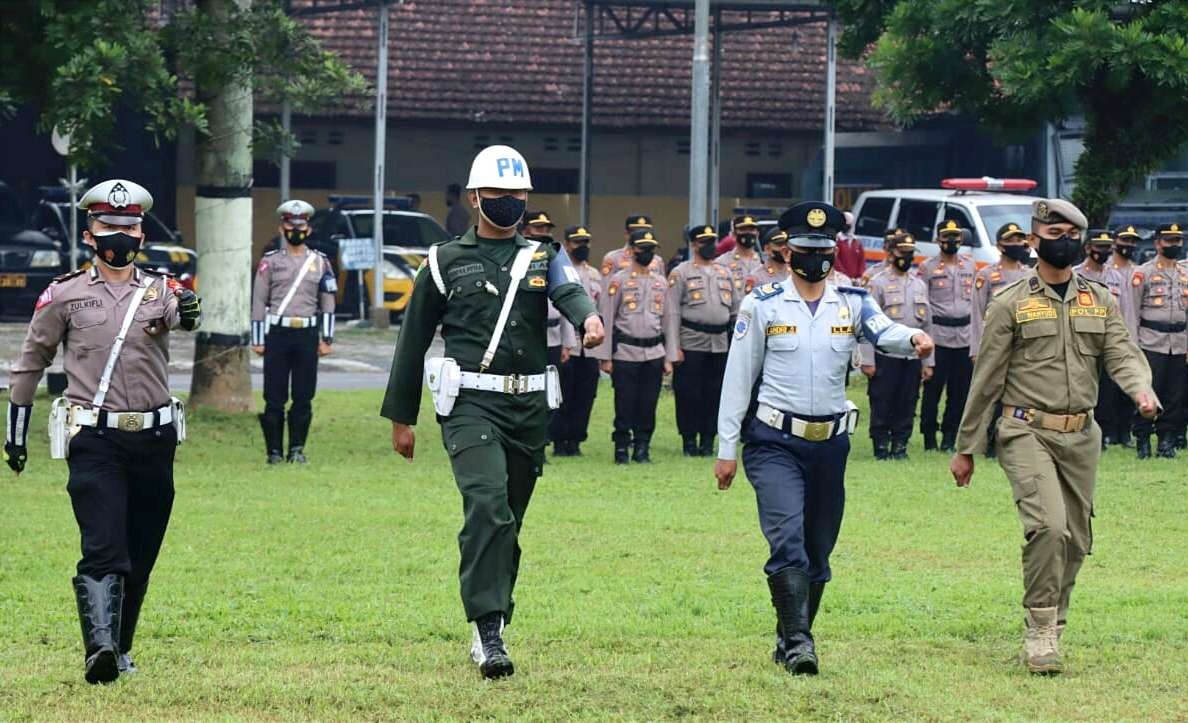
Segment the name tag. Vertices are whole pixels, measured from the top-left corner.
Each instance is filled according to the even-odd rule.
[[[852,325],[838,325],[836,326],[831,326],[831,334],[836,335],[853,335],[853,329]]]
[[[794,334],[798,331],[796,325],[770,325],[766,327],[766,335],[770,337],[779,335]]]
[[[1069,317],[1087,317],[1104,318],[1108,315],[1106,307],[1099,306],[1085,307],[1076,306],[1069,309]]]
[[[1016,310],[1015,317],[1017,323],[1025,323],[1031,321],[1042,319],[1054,319],[1058,318],[1058,314],[1047,299],[1031,298],[1022,301],[1016,302]]]

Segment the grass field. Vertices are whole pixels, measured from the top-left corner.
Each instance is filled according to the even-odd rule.
[[[669,393],[663,396],[653,465],[624,468],[609,464],[610,388],[603,385],[584,458],[549,463],[527,517],[516,623],[507,633],[518,675],[497,683],[482,682],[466,657],[470,634],[458,602],[456,576],[460,505],[434,423],[419,426],[418,460],[411,466],[391,454],[388,423],[377,416],[380,392],[323,393],[317,398],[309,468],[265,468],[255,419],[199,415],[190,425],[191,441],[178,452],[176,508],[136,641],[140,675],[109,687],[88,687],[81,677],[81,646],[70,582],[79,538],[64,488],[65,464],[49,460],[43,431],[47,400],[39,399],[31,468],[22,478],[0,477],[0,635],[6,655],[0,673],[0,719],[601,719],[803,719],[1188,720],[1188,475],[1184,461],[1137,463],[1129,450],[1106,453],[1098,482],[1095,552],[1081,574],[1065,644],[1067,674],[1055,679],[1030,679],[1016,662],[1021,636],[1019,529],[1006,481],[996,465],[980,459],[971,491],[953,488],[945,456],[913,450],[907,463],[874,463],[866,436],[857,435],[848,473],[848,510],[816,632],[824,670],[817,679],[793,679],[769,662],[773,617],[761,568],[766,555],[750,486],[741,478],[728,494],[716,491],[709,461],[681,459]],[[860,385],[849,396],[865,402]]]

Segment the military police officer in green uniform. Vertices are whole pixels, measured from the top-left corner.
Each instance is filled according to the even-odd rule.
[[[502,630],[513,614],[513,595],[520,555],[518,533],[543,461],[549,409],[560,405],[559,383],[555,368],[548,366],[546,342],[547,301],[551,301],[576,329],[584,329],[583,344],[589,349],[602,341],[604,327],[565,252],[527,240],[516,232],[532,182],[523,156],[508,146],[488,146],[475,157],[467,186],[469,203],[479,211],[479,225],[460,237],[431,247],[428,259],[417,274],[397,345],[381,415],[393,421],[393,448],[411,461],[423,382],[428,381],[455,479],[463,498],[464,522],[459,536],[461,596],[468,620],[475,624],[470,655],[486,678],[510,676],[514,669],[502,639]],[[424,359],[440,323],[445,350],[443,358]]]

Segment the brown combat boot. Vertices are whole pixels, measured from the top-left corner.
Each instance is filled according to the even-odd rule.
[[[1058,640],[1057,607],[1048,608],[1031,608],[1027,610],[1023,657],[1029,672],[1033,674],[1048,675],[1059,674],[1062,670],[1062,666]]]

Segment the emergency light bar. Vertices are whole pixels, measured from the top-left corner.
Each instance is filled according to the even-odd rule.
[[[996,191],[1017,192],[1034,190],[1038,185],[1037,181],[1029,179],[981,177],[983,178],[950,178],[941,180],[941,188],[960,191]]]

